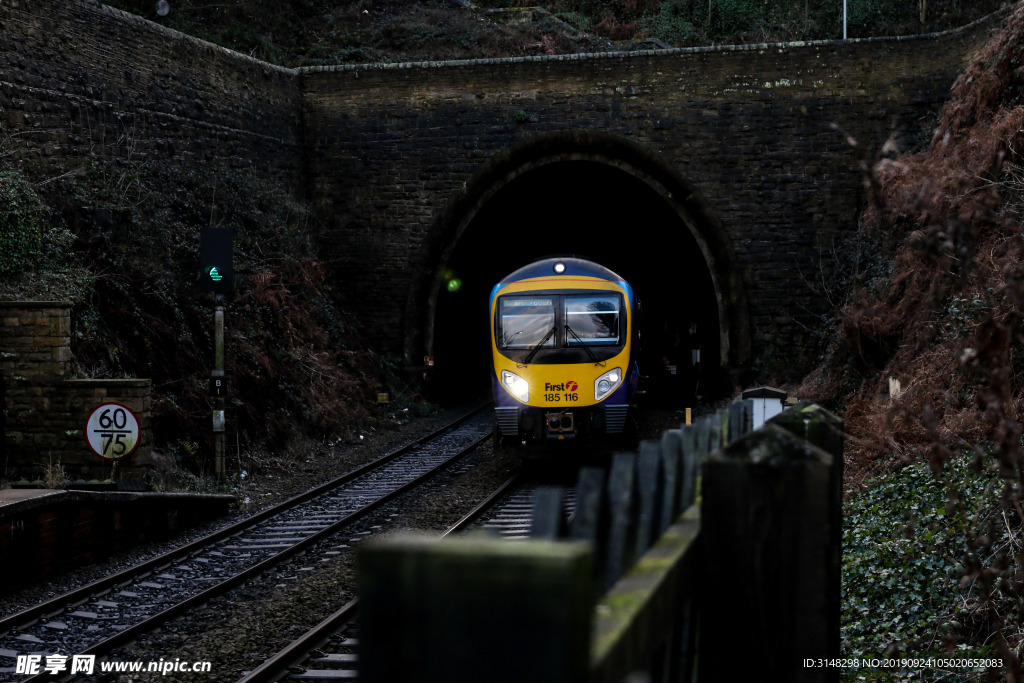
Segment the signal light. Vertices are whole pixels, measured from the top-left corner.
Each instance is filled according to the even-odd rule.
[[[200,277],[199,286],[202,291],[221,293],[233,291],[233,230],[224,228],[203,228],[200,234]]]

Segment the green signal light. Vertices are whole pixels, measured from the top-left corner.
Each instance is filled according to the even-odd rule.
[[[451,278],[447,283],[447,290],[452,293],[459,291],[462,287],[462,283],[461,279],[457,278]]]
[[[219,282],[224,278],[215,266],[209,268],[207,272],[211,280],[215,282]]]

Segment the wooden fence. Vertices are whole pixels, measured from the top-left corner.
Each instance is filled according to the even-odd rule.
[[[641,445],[637,453],[615,453],[609,469],[584,467],[579,474],[575,515],[566,525],[561,490],[541,489],[536,496],[530,541],[512,542],[482,536],[438,541],[422,537],[394,537],[369,544],[359,555],[361,618],[360,678],[368,683],[404,681],[433,682],[664,682],[760,680],[838,681],[838,669],[804,667],[804,661],[839,658],[842,452],[842,420],[817,405],[798,405],[751,432],[751,404],[747,400]]]

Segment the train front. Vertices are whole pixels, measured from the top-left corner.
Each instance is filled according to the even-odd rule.
[[[492,289],[490,305],[493,366],[493,381],[497,432],[511,442],[530,444],[624,433],[631,414],[631,404],[639,378],[634,352],[635,301],[631,287],[622,278],[602,266],[581,259],[565,258],[540,261],[515,271]]]

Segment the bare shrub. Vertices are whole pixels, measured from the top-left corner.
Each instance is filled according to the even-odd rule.
[[[593,32],[608,39],[616,41],[631,39],[637,33],[638,27],[638,22],[622,21],[612,14],[606,14],[593,28]]]
[[[63,488],[68,484],[69,479],[62,463],[59,458],[55,464],[51,457],[43,467],[43,476],[42,480],[45,487],[49,489],[59,489]]]
[[[1024,638],[1019,625],[1024,615],[1024,577],[1020,554],[1024,491],[1024,454],[1021,447],[1024,385],[1024,237],[1019,220],[1023,212],[1021,170],[1024,141],[1024,8],[1023,4],[955,84],[928,151],[912,155],[887,155],[864,167],[871,202],[861,229],[883,236],[891,249],[892,266],[887,277],[857,282],[841,315],[829,365],[806,379],[803,390],[833,392],[855,387],[846,404],[846,425],[852,436],[848,467],[855,480],[918,459],[926,459],[935,473],[942,473],[949,459],[965,452],[977,470],[995,470],[1004,484],[999,507],[972,520],[966,533],[959,629],[949,641],[993,645],[1010,672],[1017,672]],[[890,392],[888,378],[898,378],[903,388],[897,395]],[[950,504],[955,506],[959,492],[950,490]]]

